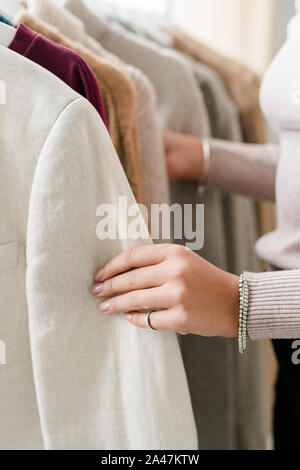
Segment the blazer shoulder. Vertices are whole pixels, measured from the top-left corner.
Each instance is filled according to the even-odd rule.
[[[17,53],[5,47],[0,46],[0,57],[1,67],[0,80],[16,87],[20,87],[26,90],[32,90],[32,96],[27,98],[44,101],[48,101],[51,106],[57,106],[58,114],[69,103],[75,100],[80,95],[55,75],[37,64]]]

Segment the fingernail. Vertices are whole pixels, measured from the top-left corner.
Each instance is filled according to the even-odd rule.
[[[95,285],[92,289],[92,293],[96,295],[101,294],[102,294],[104,286],[103,284],[104,283],[100,284],[96,286]]]
[[[110,302],[104,302],[100,304],[100,308],[102,312],[108,312],[110,307]]]
[[[104,269],[99,270],[95,275],[94,278],[96,281],[100,281],[102,278],[104,273]]]
[[[125,319],[129,321],[131,321],[133,317],[133,315],[131,314],[125,314]]]

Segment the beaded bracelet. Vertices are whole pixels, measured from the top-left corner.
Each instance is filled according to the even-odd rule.
[[[239,315],[239,335],[238,339],[239,345],[239,353],[243,354],[247,347],[247,318],[248,314],[249,296],[249,290],[248,285],[245,274],[240,275],[239,288],[239,298],[240,302]]]
[[[204,138],[202,140],[203,162],[203,167],[201,175],[198,182],[198,190],[199,194],[203,194],[205,191],[208,176],[210,167],[211,151],[211,147],[208,139]]]

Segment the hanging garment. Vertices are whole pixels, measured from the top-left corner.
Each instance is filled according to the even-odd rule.
[[[241,140],[241,128],[237,108],[230,97],[222,81],[212,69],[194,60],[186,54],[182,53],[180,55],[186,59],[192,66],[195,77],[199,86],[202,91],[209,117],[212,135],[219,138],[234,140]],[[172,37],[163,29],[165,22],[156,17],[140,12],[126,10],[119,7],[115,8],[113,4],[101,4],[98,8],[107,21],[111,23],[118,23],[127,30],[137,35],[145,38],[161,46],[170,48],[172,45]]]
[[[189,55],[198,61],[207,65],[214,69],[224,81],[240,112],[243,128],[244,142],[262,144],[266,142],[266,126],[264,118],[259,105],[259,99],[260,77],[249,69],[209,48],[203,44],[193,39],[177,29],[171,29],[170,33],[173,39],[173,44],[176,49]],[[274,205],[266,202],[259,202],[258,208],[260,232],[261,236],[274,230],[276,223]]]
[[[79,43],[72,41],[63,35],[54,27],[40,20],[36,19],[28,13],[21,13],[18,20],[31,29],[54,42],[74,51],[82,57],[93,71],[102,91],[102,95],[104,100],[107,104],[108,125],[111,137],[114,144],[123,167],[137,201],[142,204],[146,203],[143,171],[141,162],[137,132],[137,122],[135,96],[134,90],[128,78],[119,70],[107,61],[98,57]]]
[[[224,354],[227,358],[226,373],[223,377],[222,389],[228,391],[227,412],[227,418],[229,425],[230,447],[239,450],[250,450],[265,449],[267,445],[267,438],[266,395],[261,385],[265,372],[263,344],[255,342],[249,344],[247,355],[241,356],[237,351],[235,341],[227,341],[223,343]],[[222,193],[222,201],[224,226],[226,234],[227,270],[238,274],[244,270],[246,266],[251,266],[251,271],[258,271],[260,267],[254,252],[253,247],[258,237],[257,217],[255,203],[251,200],[235,195]],[[196,79],[203,92],[212,125],[213,136],[231,141],[241,141],[242,137],[238,112],[219,77],[210,69],[190,58]],[[190,359],[189,364],[191,371],[197,367],[196,359],[198,351],[198,343],[194,340],[189,340],[186,345],[190,350],[188,355]],[[224,416],[224,409],[222,409],[219,416]],[[215,414],[216,426],[219,418]],[[223,393],[220,387],[219,394]]]
[[[229,359],[226,369],[227,384],[230,391],[230,400],[228,410],[228,418],[231,424],[231,447],[240,450],[249,450],[266,449],[268,440],[266,394],[261,384],[265,376],[264,346],[256,341],[249,344],[247,354],[242,356],[238,353],[234,340],[226,343],[227,352],[230,347],[232,352],[228,352]],[[255,202],[250,199],[229,193],[222,195],[223,214],[225,221],[227,260],[227,270],[238,274],[244,271],[246,266],[252,266],[247,270],[256,272],[260,270],[260,264],[254,252],[253,248],[259,235],[256,206]],[[189,58],[196,77],[205,97],[208,89],[210,90],[209,98],[206,102],[210,117],[213,135],[218,139],[225,139],[238,142],[242,140],[242,135],[238,111],[222,82],[215,72],[191,58]],[[193,351],[190,352],[191,362],[193,355]]]
[[[148,41],[137,38],[133,35],[105,24],[86,9],[82,2],[68,2],[67,7],[72,9],[74,13],[84,21],[90,34],[111,52],[117,55],[122,59],[141,69],[150,79],[155,88],[157,96],[157,103],[161,124],[165,127],[181,132],[200,135],[209,135],[209,121],[203,97],[198,88],[191,71],[185,64],[176,58],[172,52],[156,46]],[[219,197],[215,191],[210,194],[207,193],[204,201],[211,210],[207,211],[206,222],[207,234],[206,238],[207,242],[203,251],[209,251],[217,265],[225,266],[224,249],[224,239],[221,234],[223,229],[220,225],[220,218],[218,213]],[[195,185],[178,183],[173,185],[173,193],[172,202],[191,202],[195,204],[197,192]],[[172,75],[172,86],[170,86],[169,79]]]
[[[194,396],[194,403],[201,416],[201,433],[204,434],[203,428],[212,430],[206,434],[212,448],[222,447],[243,449],[252,448],[264,448],[263,420],[259,420],[263,427],[259,429],[255,421],[258,415],[262,416],[261,400],[259,387],[253,388],[257,381],[252,381],[253,363],[260,364],[260,347],[256,344],[251,345],[252,350],[243,361],[242,366],[248,375],[246,381],[244,376],[241,385],[238,380],[240,361],[235,350],[234,342],[228,342],[223,340],[214,340],[215,346],[217,341],[221,344],[211,353],[216,355],[215,360],[221,366],[214,368],[215,374],[212,370],[208,376],[199,375],[199,365],[198,356],[193,349],[195,343],[201,357],[205,357],[206,352],[199,349],[199,338],[189,338],[190,352],[185,348],[186,364],[189,372],[189,376],[198,378],[191,385],[195,391]],[[220,79],[210,70],[199,64],[198,78],[203,83],[209,84],[214,100],[214,105],[218,111],[209,110],[217,116],[218,132],[219,137],[237,140],[240,136],[240,129],[237,116],[237,112],[234,105],[228,96]],[[82,24],[79,19],[71,15],[65,10],[59,9],[45,0],[36,2],[34,13],[38,14],[67,31],[70,37],[79,38],[96,51],[103,52],[103,48],[84,32]],[[238,259],[243,268],[250,265],[254,270],[252,250],[244,250],[245,256],[244,260]],[[249,223],[247,236],[253,233],[255,224],[251,225],[251,212],[245,209],[245,201],[243,201],[243,216]],[[203,403],[203,390],[206,384],[208,380],[207,389],[217,389],[217,396],[208,392]],[[204,349],[211,348],[203,339],[202,343]],[[241,395],[236,391],[236,387],[243,387]],[[244,394],[244,388],[248,388],[250,393]],[[211,406],[211,412],[206,411],[207,406]],[[226,216],[233,216],[227,209]],[[202,388],[198,394],[200,381]],[[238,258],[231,256],[236,263]],[[203,447],[208,443],[202,441]],[[247,201],[247,207],[251,203]],[[251,413],[247,410],[251,407]],[[214,430],[220,429],[219,433]],[[214,387],[217,382],[218,387]],[[253,429],[257,430],[254,434]]]
[[[96,7],[99,15],[107,21],[111,23],[118,23],[127,30],[141,37],[152,40],[156,43],[164,47],[171,47],[172,41],[168,33],[164,30],[165,20],[164,16],[160,17],[160,16],[136,9],[129,9],[113,3],[104,3],[100,2]]]
[[[155,45],[145,39],[141,38],[118,27],[107,24],[90,12],[85,6],[81,0],[67,1],[65,6],[85,23],[88,33],[110,52],[118,56],[122,60],[142,70],[150,79],[157,93],[157,103],[162,122],[172,121],[177,128],[182,130],[183,122],[187,132],[192,129],[196,133],[201,129],[202,134],[207,135],[211,131],[203,97],[198,91],[193,75],[183,62],[177,59],[173,52]],[[172,107],[166,106],[166,102],[172,103]],[[172,86],[170,86],[170,77],[172,77]]]
[[[250,249],[255,243],[258,237],[257,217],[256,206],[254,202],[238,196],[228,196],[223,194],[222,198],[223,200],[225,223],[225,231],[230,227],[230,230],[226,239],[227,261],[227,270],[239,274],[247,265],[249,270],[259,270],[259,264],[254,252]],[[195,77],[203,95],[211,124],[212,134],[215,138],[236,141],[242,141],[242,133],[240,123],[238,110],[228,93],[223,83],[213,70],[187,56],[182,53],[191,66]],[[109,16],[110,20],[120,22],[120,14],[122,19],[121,23],[127,26],[131,30],[139,35],[145,27],[144,35],[159,44],[161,37],[158,26],[152,18],[154,25],[151,30],[151,21],[146,25],[145,20],[141,21],[139,15],[132,21],[132,17],[128,12],[128,21],[124,20],[125,12],[121,13],[111,9]]]
[[[96,215],[99,204],[106,203],[117,209],[120,195],[127,196],[129,206],[135,202],[124,173],[104,125],[95,109],[83,98],[45,69],[8,49],[0,46],[1,78],[6,84],[6,106],[1,106],[0,121],[1,135],[0,187],[1,213],[0,250],[1,344],[6,344],[6,365],[0,365],[0,448],[6,449],[196,449],[196,434],[186,379],[176,335],[169,332],[150,333],[133,327],[120,316],[105,316],[98,311],[98,302],[89,292],[93,272],[109,259],[136,243],[129,239],[99,239],[96,235],[98,219]],[[110,222],[122,222],[111,212]]]
[[[116,19],[127,28],[140,34],[143,32],[144,36],[167,47],[171,47],[172,43],[172,35],[168,34],[168,28],[165,27],[165,22],[159,22],[152,17],[151,21],[146,22],[144,14],[135,15],[122,13],[118,10],[114,9],[108,16],[111,20]],[[241,95],[236,93],[235,86],[235,82],[232,86],[232,94],[233,98],[240,96],[248,96],[248,90],[249,82],[253,82],[253,86],[256,91],[253,95],[257,104],[260,81],[258,77],[254,78],[254,74],[249,70],[234,62],[234,67],[230,70],[234,72],[235,80],[239,81],[239,86],[244,81],[245,91],[241,90]],[[276,224],[275,211],[274,204],[263,201],[257,202],[257,208],[259,224],[259,230],[261,235],[268,233],[274,229]],[[261,112],[259,106],[254,107],[253,113],[246,113],[252,115],[253,125],[257,127],[257,131],[253,132],[249,131],[251,137],[255,138],[254,143],[264,143],[266,140],[266,127],[263,121]],[[214,124],[218,118],[210,120],[213,131],[214,131]],[[225,61],[218,55],[217,62],[220,58],[220,64]],[[249,97],[249,104],[251,105],[252,97]],[[211,108],[207,102],[208,112]],[[210,53],[214,55],[216,53],[210,50]],[[202,59],[198,64],[202,66]],[[215,70],[214,61],[212,65]],[[218,134],[213,132],[216,137]],[[258,119],[256,113],[260,116]]]
[[[228,362],[226,368],[226,379],[223,383],[223,389],[227,385],[229,391],[228,414],[228,419],[230,423],[231,447],[240,450],[249,450],[266,449],[268,440],[266,398],[266,394],[261,384],[265,375],[264,347],[261,343],[255,342],[249,343],[247,354],[242,356],[238,353],[235,342],[230,340],[224,344],[224,354],[227,350]],[[254,252],[253,248],[258,237],[258,230],[256,206],[253,200],[235,195],[223,193],[222,198],[224,225],[226,234],[227,270],[238,274],[244,271],[246,266],[251,266],[250,271],[260,271],[260,264]],[[211,120],[215,124],[212,128],[214,136],[219,139],[223,138],[232,141],[242,141],[242,136],[238,112],[219,77],[211,70],[191,59],[191,63],[196,77],[205,97],[210,97],[206,101]],[[193,351],[192,346],[198,346],[191,341],[188,343],[191,350],[189,355],[191,362],[190,367],[196,367],[196,360],[197,348]]]
[[[14,39],[8,47],[13,51],[29,59],[53,73],[80,94],[90,101],[99,113],[105,124],[107,124],[104,106],[97,81],[92,71],[81,57],[68,49],[57,45],[21,24],[16,25],[16,33]]]
[[[194,60],[187,55],[183,54],[186,60],[188,60],[192,68],[194,74],[199,86],[203,91],[204,96],[206,99],[207,107],[209,114],[212,131],[212,135],[216,137],[231,140],[242,140],[242,133],[238,110],[235,104],[229,95],[222,81],[214,71],[208,67]]]
[[[191,392],[198,429],[200,448],[229,448],[246,449],[265,448],[266,436],[263,418],[259,420],[261,426],[257,426],[256,418],[263,416],[263,399],[256,379],[262,370],[261,347],[256,344],[251,345],[251,353],[241,360],[238,356],[234,341],[227,341],[220,339],[208,340],[196,337],[186,337],[181,340],[183,354]],[[253,203],[238,197],[233,198],[208,192],[205,200],[209,213],[206,217],[206,249],[200,253],[225,269],[241,270],[248,266],[252,269],[257,269],[257,263],[253,251],[244,247],[252,247],[257,237],[255,213]],[[218,115],[218,136],[230,139],[241,139],[241,135],[237,111],[219,78],[206,68],[206,77],[203,66],[197,63],[197,81],[209,83],[217,110],[212,112]],[[103,39],[95,33],[103,28],[85,10],[85,17],[78,3],[70,2],[75,13],[85,19],[87,27],[94,32],[95,38]],[[196,191],[192,191],[189,184],[181,183],[177,185],[177,194],[172,201],[178,200],[178,194],[184,193],[186,202],[196,203],[197,199]],[[230,226],[230,219],[236,230],[227,234],[227,239],[232,241],[231,250],[224,244],[226,227]],[[240,214],[243,213],[244,230],[245,240],[240,234]],[[208,80],[209,72],[216,77]],[[239,256],[234,256],[234,250],[238,250]],[[199,365],[199,357],[203,358],[203,363]],[[255,369],[256,371],[255,380],[252,380]],[[246,370],[247,380],[242,369]],[[161,100],[165,99],[161,91]],[[202,89],[205,97],[206,88]],[[249,392],[244,392],[248,386]],[[256,369],[252,366],[256,363]]]
[[[237,449],[264,449],[267,445],[267,438],[266,395],[261,386],[265,376],[264,345],[257,343],[251,343],[247,355],[242,356],[235,354],[231,355],[233,360],[231,370],[236,369],[235,391],[233,388],[236,398],[234,405],[236,411],[235,416],[238,431],[236,435]],[[269,203],[263,202],[258,203],[259,227],[257,225],[256,220],[255,208],[250,201],[246,201],[236,196],[228,196],[236,210],[227,211],[228,220],[232,219],[228,226],[236,229],[232,235],[227,234],[227,239],[232,240],[236,256],[228,256],[230,263],[228,267],[231,271],[238,273],[244,270],[244,266],[253,264],[251,271],[257,271],[261,269],[253,255],[253,251],[246,248],[255,244],[249,240],[257,238],[259,229],[261,234],[268,232],[275,226],[274,217],[274,206]],[[245,74],[249,76],[251,72],[241,71],[235,79],[245,87],[244,97],[248,92],[247,83],[243,81]],[[227,191],[232,192],[229,181],[222,185],[214,185],[222,190],[227,186]],[[233,141],[242,139],[225,134],[223,138]],[[265,142],[263,132],[254,138]],[[255,94],[258,100],[258,79],[252,81],[257,82]],[[204,65],[191,59],[199,67]],[[219,140],[222,133],[214,134]],[[238,67],[237,63],[233,70],[237,71]],[[242,222],[244,230],[239,230]],[[260,123],[261,119],[254,121]],[[261,116],[260,107],[258,111]]]
[[[227,270],[237,274],[245,270],[245,266],[251,266],[250,270],[255,271],[260,269],[260,264],[254,252],[253,247],[259,235],[256,206],[255,201],[236,195],[223,193],[222,197],[224,210],[226,237],[227,263]],[[209,99],[207,105],[215,128],[212,134],[216,139],[225,139],[231,141],[242,141],[242,134],[238,111],[219,78],[214,73],[214,72],[201,64],[192,60],[191,64],[200,87],[202,87],[204,96],[207,89],[210,89]]]
[[[265,121],[259,106],[259,98],[260,78],[253,72],[249,69],[209,48],[205,45],[195,40],[186,34],[177,29],[172,29],[170,33],[172,37],[174,47],[215,70],[224,81],[240,112],[242,122],[245,141],[251,143],[264,143],[266,136],[266,128]]]
[[[212,69],[198,62],[188,55],[183,53],[179,54],[192,65],[194,75],[203,94],[209,116],[212,135],[221,139],[241,140],[241,129],[237,107],[229,95],[222,81]],[[105,19],[112,23],[118,23],[126,29],[159,45],[170,48],[172,45],[172,37],[164,29],[166,22],[150,15],[139,12],[126,10],[119,7],[115,8],[113,4],[102,4],[98,7]]]
[[[31,0],[30,5],[30,11],[36,16],[55,25],[71,39],[79,42],[99,56],[108,60],[124,72],[131,80],[135,90],[136,100],[136,110],[138,122],[138,136],[143,169],[147,205],[169,203],[169,194],[168,181],[163,140],[162,131],[158,118],[156,109],[156,97],[154,89],[148,78],[138,69],[123,62],[117,57],[105,50],[100,44],[87,34],[83,23],[66,9],[60,8],[47,0]],[[127,110],[124,106],[123,113],[126,116]],[[155,242],[163,241],[159,238]],[[155,230],[156,226],[153,224]]]

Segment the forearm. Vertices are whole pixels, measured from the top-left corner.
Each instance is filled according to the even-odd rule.
[[[275,201],[275,182],[276,170],[279,157],[279,146],[271,144],[261,145],[257,145],[238,143],[213,139],[210,140],[211,148],[210,167],[208,175],[207,184],[223,191],[228,192],[232,192],[252,197],[256,199]]]
[[[249,336],[252,340],[269,339],[291,339],[300,337],[300,270],[295,270],[291,271],[282,271],[259,273],[246,273],[249,290],[248,332]]]

